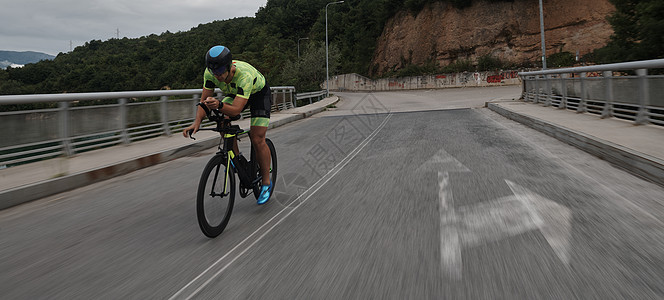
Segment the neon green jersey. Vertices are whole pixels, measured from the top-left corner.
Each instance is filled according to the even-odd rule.
[[[219,87],[226,96],[233,95],[248,99],[249,99],[251,95],[262,90],[265,85],[265,78],[258,70],[249,64],[243,61],[233,60],[232,63],[235,67],[235,73],[230,83],[222,82],[216,79],[210,71],[206,68],[204,75],[204,89],[210,90],[214,90],[215,87]]]

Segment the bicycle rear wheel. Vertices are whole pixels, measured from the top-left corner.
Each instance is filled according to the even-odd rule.
[[[270,181],[272,185],[271,194],[272,196],[274,193],[274,189],[276,184],[277,172],[277,157],[276,150],[274,145],[270,139],[266,138],[265,140],[268,147],[270,151],[271,155],[270,177]],[[260,186],[258,185],[253,188],[254,192],[254,196],[258,199],[260,192]],[[256,160],[254,151],[252,148],[252,161]],[[261,175],[259,167],[257,170],[257,177]]]
[[[202,231],[207,237],[214,238],[221,234],[227,225],[231,215],[234,203],[235,191],[235,178],[233,169],[226,166],[227,160],[225,155],[215,155],[208,163],[204,169],[199,183],[197,195],[197,217],[199,225]]]

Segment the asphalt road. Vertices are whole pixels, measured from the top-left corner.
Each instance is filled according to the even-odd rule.
[[[197,226],[194,200],[198,178],[213,149],[89,186],[0,211],[0,299],[466,299],[664,299],[664,189],[633,176],[579,150],[481,108],[484,102],[515,93],[515,87],[364,94],[341,93],[342,102],[329,111],[267,132],[275,143],[279,159],[279,179],[274,197],[268,205],[256,206],[254,198],[238,199],[226,232],[216,239],[205,238]]]

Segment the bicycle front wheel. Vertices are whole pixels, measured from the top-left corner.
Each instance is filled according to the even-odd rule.
[[[235,176],[232,168],[228,168],[227,163],[226,155],[216,155],[207,164],[200,179],[197,195],[197,216],[199,225],[203,233],[208,237],[212,238],[216,237],[222,233],[229,221],[234,203],[235,191]]]

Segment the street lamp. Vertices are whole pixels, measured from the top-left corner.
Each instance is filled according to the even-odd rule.
[[[547,69],[546,61],[546,57],[545,36],[544,30],[543,11],[543,7],[542,0],[539,0],[540,20],[541,39],[542,53],[542,57],[543,69]]]
[[[299,44],[300,40],[307,40],[310,38],[299,38],[297,43],[298,55],[298,60],[300,57],[300,48]]]
[[[327,10],[329,5],[333,4],[337,4],[344,3],[344,1],[335,1],[337,2],[332,2],[327,4],[325,8],[326,39],[326,74],[327,72],[326,79],[326,97],[329,97],[329,63],[328,44],[328,23],[327,18],[328,20],[328,15]]]

